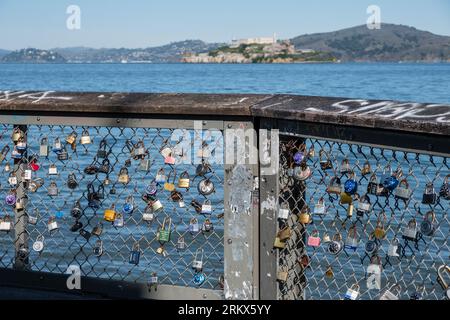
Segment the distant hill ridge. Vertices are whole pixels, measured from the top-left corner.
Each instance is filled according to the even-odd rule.
[[[332,32],[301,35],[290,40],[297,49],[310,49],[324,52],[328,52],[342,61],[356,61],[391,62],[395,61],[416,62],[450,62],[450,37],[437,35],[408,26],[391,24],[382,24],[380,30],[369,30],[366,25],[359,26]],[[85,47],[57,48],[49,50],[27,49],[11,52],[0,49],[0,62],[9,63],[64,63],[68,62],[77,63],[118,63],[122,62],[135,63],[143,62],[162,63],[171,63],[180,62],[186,53],[196,54],[209,52],[223,46],[225,43],[207,43],[200,40],[186,40],[168,44],[163,46],[137,49],[121,48],[105,48],[97,49]]]

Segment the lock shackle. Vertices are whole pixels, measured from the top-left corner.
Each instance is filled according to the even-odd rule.
[[[44,242],[44,238],[45,239],[43,235],[41,234],[37,236],[35,241],[38,242],[36,241]]]
[[[168,217],[165,217],[163,221],[163,223],[161,229],[162,230],[166,230],[167,225],[168,227],[167,231],[171,232],[172,222],[172,218]]]
[[[432,182],[430,182],[426,184],[425,193],[426,194],[434,194],[435,192],[434,183]]]
[[[450,266],[446,265],[443,265],[438,268],[438,279],[440,283],[444,290],[446,290],[449,288],[449,284],[447,282],[444,278],[444,274],[445,272],[449,274],[450,277]]]
[[[106,151],[107,145],[107,141],[104,139],[102,139],[99,145],[99,149],[97,150]]]
[[[207,199],[205,199],[203,203],[203,205],[211,205],[211,200]]]
[[[181,173],[180,178],[181,179],[189,179],[189,173],[186,171],[185,171]]]
[[[360,290],[360,285],[357,283],[355,283],[349,288],[357,292],[361,291]]]
[[[406,178],[405,178],[401,180],[399,184],[399,186],[404,186],[405,189],[409,189],[409,184]]]
[[[397,292],[397,297],[401,292],[401,290],[402,288],[400,284],[397,283],[393,285],[387,290],[393,293],[394,290],[398,291]]]
[[[330,161],[329,153],[326,151],[322,149],[319,152],[319,161],[321,162],[325,162]]]
[[[430,211],[426,213],[424,217],[424,221],[430,221],[431,223],[435,223],[436,221],[436,215],[434,211]]]
[[[339,177],[337,176],[335,176],[331,178],[329,184],[329,186],[341,186],[341,181]]]
[[[375,173],[373,173],[370,178],[369,182],[373,183],[377,183],[377,177]]]
[[[135,200],[134,202],[134,196],[132,195],[128,195],[125,201],[125,203],[132,204],[134,204]]]
[[[133,251],[140,251],[140,245],[138,241],[135,241],[132,248]]]
[[[102,161],[102,165],[110,165],[110,163],[109,159],[106,158]]]
[[[408,223],[408,227],[412,228],[412,227],[416,228],[417,226],[417,222],[415,218],[411,219]]]
[[[387,218],[385,213],[383,210],[378,216],[377,221],[377,225],[375,226],[380,227],[384,227],[386,223]]]
[[[444,183],[447,184],[449,183],[450,179],[450,174],[448,174],[444,179]]]
[[[382,262],[381,257],[377,254],[376,253],[374,254],[370,257],[370,263],[373,264],[377,265],[382,266]]]
[[[342,236],[339,232],[335,234],[334,234],[332,238],[333,241],[338,241],[338,242],[342,241]]]
[[[134,145],[130,139],[127,139],[125,143],[126,148],[127,148],[130,153],[133,153],[135,149],[134,150]]]
[[[355,239],[358,237],[357,227],[356,224],[354,224],[349,228],[348,232],[348,236],[352,235],[352,238]]]
[[[123,175],[127,174],[128,176],[129,171],[128,173],[128,168],[126,167],[122,167],[119,172],[119,175]]]
[[[170,181],[172,178],[172,183],[175,184],[177,173],[176,169],[174,167],[174,169],[170,171],[167,177],[167,181]],[[172,172],[173,174],[173,180],[172,177]]]
[[[5,158],[6,156],[10,150],[10,149],[9,145],[5,145],[2,150],[1,153]]]
[[[190,219],[190,224],[194,224],[198,223],[198,219],[194,217]]]
[[[48,138],[46,137],[45,137],[41,138],[41,140],[40,145],[43,146],[47,145],[48,143]]]
[[[202,248],[200,248],[196,250],[194,258],[195,261],[203,261],[204,253],[204,249]],[[198,256],[200,253],[200,260],[198,260]]]
[[[315,229],[311,232],[311,237],[319,237],[320,235],[320,234],[319,230]]]
[[[318,200],[317,205],[325,205],[325,201],[324,197],[322,197]],[[287,203],[286,201],[285,203]]]

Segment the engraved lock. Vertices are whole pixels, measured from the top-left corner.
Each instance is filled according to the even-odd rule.
[[[110,161],[107,159],[103,159],[101,166],[98,168],[98,172],[109,175],[111,169],[110,168]]]
[[[113,226],[117,228],[121,228],[124,227],[124,218],[122,214],[121,213],[117,213],[114,221]]]
[[[53,216],[49,218],[47,225],[48,231],[51,232],[57,230],[59,228],[58,224],[56,220],[56,217]]]
[[[193,262],[192,263],[192,269],[193,269],[197,272],[201,272],[203,269],[203,265],[204,249],[197,249],[195,253]]]
[[[65,146],[64,145],[62,149],[57,155],[58,160],[63,161],[64,161],[68,160],[69,156],[68,157],[68,153]]]
[[[354,195],[357,191],[358,187],[358,182],[356,181],[356,177],[354,172],[350,171],[349,174],[349,178],[344,184],[344,192],[350,195]]]
[[[167,180],[164,184],[164,189],[167,191],[171,192],[175,190],[175,187],[176,171],[174,170],[170,172],[167,178]],[[172,175],[173,173],[173,177],[172,179]]]
[[[0,153],[0,163],[3,162],[6,158],[10,150],[10,148],[7,144],[6,146],[4,146]]]
[[[409,187],[409,183],[408,185],[407,179],[402,179],[404,180],[401,180],[398,187],[395,191],[395,195],[394,193],[395,198],[401,199],[407,201],[405,200],[409,200],[412,194],[412,190]]]
[[[98,151],[97,152],[97,157],[102,159],[107,158],[109,153],[108,154],[107,147],[107,143],[105,139],[101,140]]]
[[[103,250],[103,241],[101,240],[97,240],[93,248],[93,253],[95,256],[100,257],[102,256],[104,251]]]
[[[373,235],[371,235],[365,245],[365,252],[369,255],[374,255],[376,252],[377,254],[378,248],[379,246],[377,241],[374,239]]]
[[[212,231],[214,228],[213,224],[210,219],[205,219],[205,220],[202,227],[202,232],[208,233]]]
[[[401,287],[399,284],[395,284],[384,292],[380,297],[380,300],[399,300],[400,293],[401,289]]]
[[[360,286],[356,283],[355,283],[347,290],[345,296],[344,295],[344,300],[353,300],[353,301],[358,299],[360,292]]]
[[[77,219],[71,227],[70,230],[72,232],[79,232],[79,230],[83,228],[83,224]]]
[[[319,155],[319,161],[321,169],[325,171],[325,170],[329,170],[333,168],[333,166],[331,160],[330,160],[328,155],[324,150],[320,150]]]
[[[307,243],[308,246],[313,247],[319,247],[321,242],[321,240],[320,235],[318,230],[314,230],[308,238]]]
[[[186,249],[186,244],[185,240],[183,236],[180,236],[177,241],[177,245],[176,246],[177,250],[182,251]]]
[[[437,199],[437,195],[435,192],[434,186],[433,183],[428,183],[426,186],[425,191],[423,195],[422,202],[424,204],[430,205],[434,205],[435,204]]]
[[[11,158],[14,159],[18,160],[22,159],[23,155],[23,153],[18,150],[16,145],[15,147],[14,145],[13,151],[11,153]]]
[[[288,219],[290,214],[289,205],[287,202],[283,202],[285,203],[282,203],[278,211],[278,219],[285,220],[287,220]]]
[[[367,213],[371,212],[372,209],[370,197],[366,194],[361,197],[358,196],[358,200],[356,203],[356,209],[357,213],[359,216],[363,216],[366,212]]]
[[[450,175],[447,175],[444,180],[443,185],[441,186],[439,194],[441,198],[446,200],[450,200]]]
[[[57,196],[58,194],[58,189],[57,185],[55,181],[51,181],[51,182],[48,188],[48,195],[51,196]]]
[[[197,188],[199,193],[205,196],[208,196],[215,192],[215,188],[214,183],[208,178],[202,179],[199,183]]]
[[[350,227],[347,237],[345,241],[344,248],[347,250],[355,252],[358,248],[359,244],[359,240],[358,236],[357,227],[354,225]]]
[[[330,179],[330,183],[329,184],[327,187],[326,192],[330,194],[335,194],[340,195],[342,191],[341,188],[341,183],[340,179],[336,176]]]
[[[114,222],[116,217],[115,205],[113,204],[111,207],[111,208],[105,210],[104,213],[104,220],[108,222]]]
[[[312,221],[311,216],[310,209],[308,206],[304,206],[301,211],[298,218],[299,223],[300,223],[304,225],[310,224]]]
[[[342,237],[340,233],[336,233],[333,237],[331,242],[329,243],[328,248],[328,252],[334,255],[335,255],[339,254],[342,250],[343,248]]]
[[[24,133],[23,132],[19,127],[15,127],[13,130],[12,139],[13,142],[17,142],[19,139],[24,137]]]
[[[78,183],[76,179],[76,177],[74,173],[70,173],[68,176],[67,183],[68,188],[72,190],[76,189],[78,187]]]
[[[0,218],[0,231],[6,232],[10,232],[12,229],[12,220],[8,213],[2,218]]]
[[[56,137],[53,143],[52,150],[53,152],[58,153],[62,150],[62,144],[59,138],[57,137]]]
[[[153,212],[157,212],[163,209],[163,206],[160,200],[156,200],[151,203]]]
[[[125,185],[129,183],[130,182],[130,178],[128,173],[128,169],[126,167],[122,167],[120,170],[119,174],[119,178],[118,179],[119,183],[125,184]]]
[[[440,285],[445,292],[446,296],[447,299],[450,300],[450,288],[449,281],[448,283],[445,279],[445,274],[447,274],[447,278],[450,278],[450,267],[446,265],[445,265],[438,267],[438,275],[437,280]]]
[[[144,211],[142,216],[142,220],[148,222],[152,222],[154,220],[155,216],[153,209],[152,204],[148,204]]]
[[[201,214],[207,215],[211,215],[213,211],[211,201],[208,199],[207,199],[203,202],[201,210]]]
[[[160,168],[155,178],[155,182],[158,184],[162,185],[163,184],[167,181],[167,178],[165,174],[164,168]]]
[[[165,243],[170,242],[171,230],[172,226],[172,222],[171,218],[165,217],[163,221],[163,223],[157,234],[157,240],[161,245]]]
[[[134,160],[135,158],[135,160],[139,159],[143,159],[146,155],[147,152],[145,148],[144,142],[141,140],[134,146],[135,152]]]
[[[351,172],[351,169],[350,164],[348,159],[343,159],[341,163],[340,169],[340,173],[343,174],[347,174]]]
[[[17,177],[14,172],[11,172],[8,178],[8,183],[9,183],[11,187],[15,187],[18,183]]]
[[[32,246],[32,247],[34,251],[39,253],[43,251],[44,247],[44,236],[40,235],[36,237],[36,239]]]
[[[361,169],[361,174],[364,176],[371,174],[372,172],[371,166],[369,162],[367,161],[366,161],[363,166],[362,171]]]
[[[66,137],[66,142],[71,145],[75,143],[78,135],[78,134],[74,131]]]
[[[404,227],[402,238],[406,240],[412,241],[416,241],[418,237],[418,233],[417,224],[416,220],[414,218],[410,220],[405,228]]]
[[[97,224],[93,229],[91,233],[91,234],[96,236],[99,237],[100,237],[103,232],[103,223],[101,222]],[[117,214],[114,220],[115,223],[116,220]]]
[[[49,167],[49,169],[48,174],[51,175],[57,175],[58,173],[58,172],[57,168],[55,164],[51,164]]]
[[[85,130],[83,130],[80,140],[80,144],[84,145],[89,144],[91,144],[92,143],[91,138],[89,134],[89,132],[86,128]]]
[[[192,218],[190,219],[189,228],[188,226],[190,234],[195,234],[199,232],[200,231],[199,222],[198,224],[198,219],[194,218]]]
[[[425,216],[423,221],[421,223],[420,227],[420,231],[423,235],[428,236],[430,237],[434,235],[436,227],[436,216],[434,212],[433,211],[429,211]]]
[[[79,199],[74,205],[71,210],[71,216],[76,219],[78,219],[82,216],[83,212],[83,211],[81,207]]]
[[[141,250],[140,252],[140,247],[138,242],[135,242],[131,251],[129,259],[129,264],[138,265],[140,260]]]
[[[179,180],[178,185],[179,188],[183,188],[188,189],[190,186],[190,180],[189,175],[187,171],[184,171],[180,176]]]
[[[390,243],[388,249],[388,256],[391,257],[400,257],[399,250],[399,242],[397,238],[394,238]]]
[[[379,240],[383,240],[386,236],[385,226],[386,222],[386,216],[384,212],[382,212],[378,217],[376,226],[374,232],[374,237]]]
[[[312,171],[310,167],[304,162],[302,164],[294,169],[293,174],[294,178],[300,181],[304,181],[308,179],[312,176]]]
[[[122,208],[122,212],[129,215],[133,213],[135,205],[134,197],[131,195],[129,195],[126,199],[124,204]]]

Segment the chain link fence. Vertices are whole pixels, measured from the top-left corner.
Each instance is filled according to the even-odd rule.
[[[6,202],[1,216],[2,228],[0,233],[1,267],[11,268],[16,260],[14,239],[20,239],[22,248],[15,248],[31,270],[63,274],[71,265],[80,266],[82,276],[141,283],[162,284],[220,290],[223,286],[224,234],[223,211],[223,166],[208,162],[218,146],[202,144],[202,139],[193,129],[176,132],[172,129],[158,128],[90,127],[53,125],[33,125],[21,128],[3,124],[0,142],[6,148],[1,170],[1,192]],[[190,154],[192,145],[200,143],[197,154]],[[28,240],[23,244],[18,232],[22,232]],[[178,140],[172,141],[174,134]]]
[[[280,153],[278,229],[274,246],[278,251],[278,298],[287,300],[296,299],[318,300],[353,299],[371,300],[376,299],[443,299],[446,294],[437,281],[439,267],[450,263],[448,203],[449,199],[448,182],[449,169],[448,158],[362,145],[313,139],[294,134],[284,134],[280,139]]]

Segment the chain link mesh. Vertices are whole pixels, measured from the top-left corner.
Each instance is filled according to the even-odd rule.
[[[290,210],[287,219],[279,219],[279,237],[286,238],[278,252],[279,298],[285,300],[299,299],[316,300],[332,300],[345,298],[369,300],[389,297],[403,299],[443,299],[446,294],[437,281],[439,267],[450,263],[449,238],[448,199],[439,193],[449,172],[448,158],[347,143],[313,139],[291,134],[284,134],[280,139],[280,187],[279,204],[281,217],[284,209]],[[434,231],[427,236],[422,231],[422,222],[429,220]],[[424,204],[424,195],[427,183],[432,192],[430,204]],[[416,223],[416,234],[406,238],[408,225],[412,226],[414,219]],[[405,179],[407,184],[403,182],[390,192],[388,181],[395,184]],[[372,194],[368,188],[371,181],[378,189],[378,194]],[[334,238],[342,250],[330,251]],[[333,179],[340,182],[337,189],[329,188]],[[375,284],[377,272],[381,270],[381,283]],[[370,199],[370,210],[363,205]],[[408,192],[401,194],[398,190],[408,188]],[[357,193],[353,194],[355,185],[357,181]],[[350,191],[351,196],[340,192]],[[358,199],[364,199],[361,206]]]

